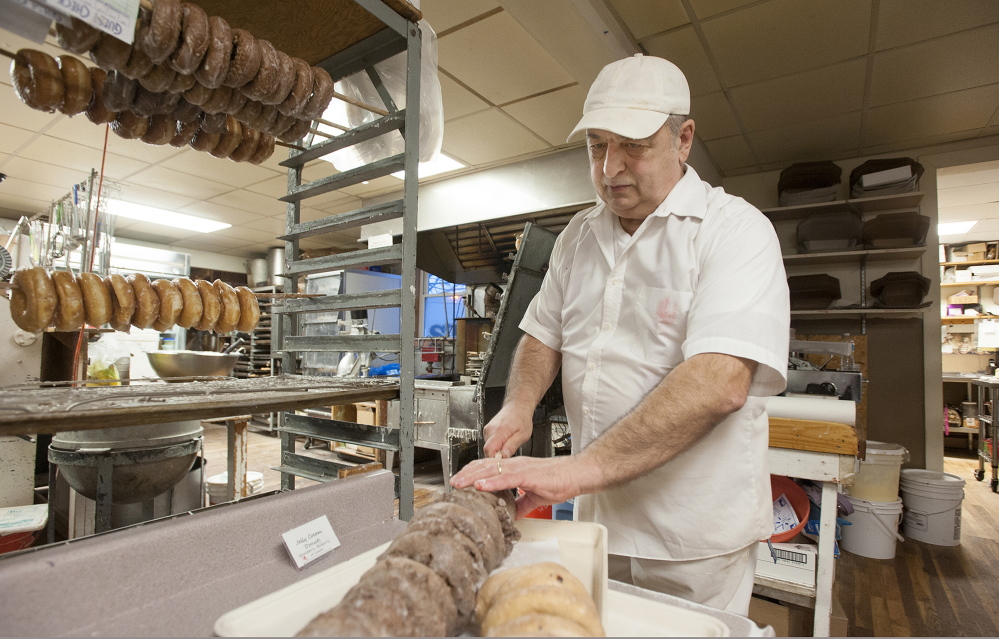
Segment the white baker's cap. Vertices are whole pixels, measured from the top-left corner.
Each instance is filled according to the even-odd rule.
[[[690,111],[690,94],[688,84],[681,70],[674,64],[662,58],[637,54],[631,57],[611,63],[603,68],[591,86],[584,104],[583,117],[567,138],[567,143],[586,129],[597,129],[606,130],[626,138],[639,139],[649,137],[661,128],[670,115],[687,115]]]

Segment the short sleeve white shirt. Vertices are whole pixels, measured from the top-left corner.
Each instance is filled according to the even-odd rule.
[[[562,355],[562,389],[575,452],[579,451],[634,408],[676,365],[700,353],[722,353],[757,361],[758,365],[744,408],[728,416],[695,445],[666,464],[624,486],[575,499],[581,519],[601,523],[609,528],[609,552],[641,558],[687,560],[727,554],[772,534],[772,507],[767,464],[768,426],[764,399],[785,389],[789,317],[788,290],[778,241],[772,225],[754,206],[700,180],[693,168],[686,167],[685,175],[622,248],[618,247],[620,221],[603,203],[576,215],[558,238],[542,285],[519,327]]]

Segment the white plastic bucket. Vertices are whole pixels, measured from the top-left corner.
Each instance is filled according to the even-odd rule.
[[[206,485],[210,504],[218,504],[227,501],[226,495],[227,491],[228,474],[226,472],[206,478]],[[251,495],[256,494],[262,491],[264,483],[263,473],[254,471],[247,471],[246,476],[249,486]]]
[[[897,531],[903,510],[903,502],[899,499],[892,502],[879,502],[860,499],[850,495],[848,497],[854,508],[854,513],[846,518],[852,525],[842,527],[842,539],[840,543],[843,549],[861,556],[874,559],[891,559],[895,557],[897,541],[905,541]]]
[[[907,537],[931,544],[946,546],[955,546],[960,544],[961,521],[961,508],[964,495],[965,480],[956,475],[934,471],[915,469],[906,469],[901,472],[901,491],[905,509],[903,530]]]
[[[901,445],[868,440],[866,444],[866,459],[859,462],[853,485],[846,489],[848,494],[859,499],[876,502],[893,502],[898,499],[900,471],[903,462],[908,461],[908,451]]]

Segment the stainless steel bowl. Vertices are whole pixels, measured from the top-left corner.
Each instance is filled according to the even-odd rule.
[[[160,377],[223,377],[230,376],[236,363],[240,356],[236,354],[225,354],[214,352],[188,351],[157,351],[146,353],[151,366]]]

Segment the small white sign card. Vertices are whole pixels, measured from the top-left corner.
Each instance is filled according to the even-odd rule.
[[[292,559],[299,569],[322,556],[329,553],[340,545],[339,541],[332,528],[327,516],[323,516],[282,534],[285,545]]]
[[[76,18],[129,44],[133,43],[135,26],[139,10],[139,0],[41,0],[48,6],[65,14]]]
[[[774,528],[775,534],[790,531],[800,523],[796,513],[785,494],[781,494],[779,498],[773,502]]]

